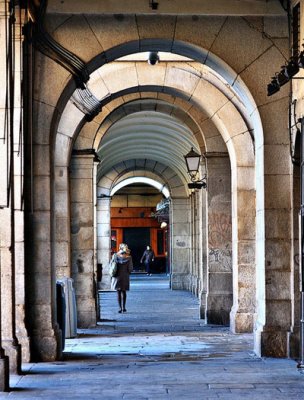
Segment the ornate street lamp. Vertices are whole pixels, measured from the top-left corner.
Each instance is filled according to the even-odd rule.
[[[192,147],[189,153],[184,156],[186,163],[188,173],[192,182],[187,185],[191,189],[198,189],[205,188],[207,187],[206,180],[206,175],[201,179],[197,179],[201,156],[200,154],[196,153]]]

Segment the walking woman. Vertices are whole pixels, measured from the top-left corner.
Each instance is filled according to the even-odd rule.
[[[155,255],[153,250],[152,249],[148,244],[143,254],[140,261],[141,263],[144,262],[146,270],[147,275],[150,276],[152,275],[150,269],[152,262],[154,262]]]
[[[130,274],[133,269],[133,263],[129,248],[128,248],[127,244],[121,243],[119,247],[119,250],[116,255],[117,265],[117,275],[114,277],[112,277],[111,284],[111,288],[117,291],[117,295],[119,307],[119,313],[123,313],[127,312],[126,307],[127,291],[129,290],[130,282]]]

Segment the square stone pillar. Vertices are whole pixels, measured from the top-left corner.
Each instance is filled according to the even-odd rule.
[[[71,232],[70,227],[71,223],[70,206],[69,208],[70,199],[69,174],[67,166],[57,166],[54,168],[55,180],[55,217],[54,232],[55,236],[54,249],[54,257],[56,273],[56,278],[60,279],[64,277],[71,277]]]
[[[191,255],[190,274],[190,285],[189,290],[195,295],[199,297],[202,285],[201,279],[202,271],[202,249],[201,245],[202,239],[201,240],[202,230],[202,221],[201,196],[202,190],[194,190],[190,197],[191,207],[191,222],[190,226],[191,232],[190,231],[191,248],[190,257]]]
[[[197,276],[196,271],[195,259],[196,253],[196,235],[195,216],[196,212],[195,207],[195,194],[194,192],[190,195],[189,199],[190,203],[190,247],[191,249],[190,254],[189,275],[189,288],[186,289],[190,291],[195,294],[196,283],[195,281]]]
[[[108,267],[111,256],[111,224],[110,226],[111,219],[110,212],[111,204],[111,200],[109,197],[97,198],[97,262],[100,268],[102,268],[101,272],[102,276],[102,280],[99,284],[99,289],[104,290],[110,290],[111,278],[109,274]]]
[[[191,246],[190,237],[190,200],[187,198],[173,198],[171,205],[171,219],[170,223],[171,229],[171,289],[186,290],[189,288],[190,270],[190,244]]]
[[[201,203],[200,207],[201,223],[201,248],[200,261],[201,265],[200,272],[200,290],[199,294],[200,308],[200,318],[205,320],[206,316],[208,287],[208,227],[207,223],[208,219],[208,214],[207,201],[208,197],[207,190],[201,190]]]
[[[95,239],[96,232],[94,219],[96,198],[93,197],[96,192],[94,185],[95,179],[95,155],[90,148],[88,151],[73,151],[70,167],[71,171],[70,177],[71,195],[71,216],[72,278],[74,279],[76,296],[78,319],[78,327],[85,328],[96,325],[96,296],[97,274]]]
[[[207,155],[208,177],[207,197],[208,199],[208,281],[207,304],[206,315],[207,323],[225,325],[229,325],[229,316],[233,301],[232,272],[232,229],[231,206],[231,172],[229,159],[227,153],[220,155]]]
[[[290,337],[293,327],[294,292],[293,282],[294,268],[292,236],[293,214],[291,202],[292,197],[290,191],[292,184],[291,170],[287,166],[291,164],[289,150],[289,144],[281,145],[265,146],[265,161],[271,156],[271,160],[279,159],[278,168],[273,169],[273,162],[265,162],[266,166],[265,171],[265,302],[266,306],[265,319],[265,324],[262,329],[261,336],[261,354],[264,356],[277,357],[285,357],[289,356]]]
[[[34,146],[26,148],[26,165],[33,165],[33,169],[25,169],[25,294],[27,317],[27,325],[30,339],[31,361],[55,361],[61,354],[61,334],[57,323],[56,310],[56,283],[55,270],[52,263],[52,240],[51,184],[49,148],[36,137]]]
[[[18,341],[17,332],[24,335],[25,354],[29,352],[28,340],[24,322],[24,277],[24,236],[23,231],[24,217],[22,208],[23,170],[23,143],[20,132],[22,113],[21,93],[22,77],[21,63],[22,51],[22,36],[21,27],[23,15],[17,6],[11,20],[15,22],[12,31],[13,35],[6,44],[6,36],[11,26],[5,16],[10,14],[10,6],[8,2],[4,1],[0,5],[0,47],[3,51],[3,56],[0,61],[0,81],[2,89],[2,95],[0,95],[0,128],[1,136],[0,163],[1,176],[0,197],[1,201],[0,218],[1,234],[0,238],[1,308],[1,344],[9,358],[9,366],[11,371],[15,373],[21,373],[21,347]],[[20,296],[17,297],[18,282],[22,284]],[[12,52],[5,55],[5,50],[10,43]],[[11,88],[14,92],[14,97],[11,97]],[[17,306],[17,299],[21,304]],[[1,347],[0,353],[4,354]],[[3,366],[7,365],[5,360]]]
[[[34,102],[32,95],[32,89],[38,89],[40,82],[39,78],[31,80],[34,76],[33,69],[33,50],[30,43],[26,43],[28,52],[27,59],[27,78],[24,82],[24,89],[27,94],[27,101],[25,113],[28,119],[27,129],[28,133],[25,144],[24,194],[25,208],[25,229],[24,233],[25,253],[25,298],[26,320],[30,341],[30,353],[31,361],[54,361],[61,356],[61,333],[57,324],[56,305],[56,286],[55,271],[53,267],[52,236],[53,216],[51,210],[51,194],[50,149],[49,136],[46,130],[45,120],[42,118],[34,122],[30,120],[33,113],[37,115],[40,113],[33,112]]]
[[[289,340],[289,356],[294,359],[299,357],[300,353],[300,331],[301,309],[300,279],[300,260],[299,227],[299,210],[300,188],[300,169],[298,165],[293,165],[293,210],[292,208],[293,216],[293,222],[292,226],[293,232],[292,264],[293,270],[293,296],[294,302],[292,312],[293,313],[292,318],[293,324]]]
[[[230,315],[230,327],[233,333],[240,333],[253,332],[256,313],[256,268],[255,259],[256,237],[256,190],[248,190],[240,188],[234,189],[234,183],[232,183],[233,191],[232,208],[233,212],[232,219],[232,243],[233,285],[233,306]],[[248,169],[247,174],[251,174],[250,168],[245,167],[241,169]]]

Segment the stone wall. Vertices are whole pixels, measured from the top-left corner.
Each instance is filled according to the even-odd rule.
[[[176,198],[172,200],[170,213],[171,241],[171,288],[174,289],[180,290],[184,289],[189,290],[191,282],[190,277],[190,253],[191,249],[190,244],[191,244],[190,227],[190,199]]]
[[[231,189],[230,164],[228,156],[224,154],[217,156],[210,155],[207,160],[208,166],[208,189],[207,193],[208,199],[208,284],[207,307],[206,319],[208,323],[225,325],[229,325],[229,314],[231,310],[233,297],[232,282],[232,230],[231,207]]]
[[[74,279],[76,296],[78,322],[77,325],[80,328],[86,328],[91,326],[95,326],[97,313],[96,306],[97,268],[95,254],[95,235],[96,235],[94,218],[95,214],[94,209],[95,205],[94,192],[94,173],[96,173],[94,166],[94,155],[76,154],[72,156],[70,181],[71,189],[71,211],[72,265],[72,278]]]

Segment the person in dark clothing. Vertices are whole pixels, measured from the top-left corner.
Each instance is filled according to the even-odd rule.
[[[119,245],[119,250],[116,255],[117,267],[117,275],[111,279],[111,288],[117,291],[117,296],[119,307],[119,313],[123,313],[127,312],[126,307],[127,293],[125,293],[129,290],[130,282],[130,274],[133,269],[133,263],[131,255],[127,245],[123,243]]]
[[[149,245],[148,245],[141,258],[140,262],[145,264],[147,275],[151,276],[152,275],[150,269],[151,264],[154,260],[155,255],[154,252]]]

